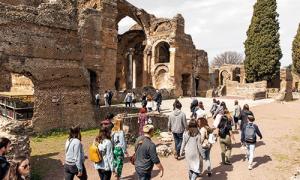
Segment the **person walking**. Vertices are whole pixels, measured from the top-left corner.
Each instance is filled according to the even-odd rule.
[[[196,120],[197,119],[201,117],[207,118],[207,115],[203,105],[203,103],[204,102],[200,101],[198,103],[198,108],[196,112],[195,111],[196,116]]]
[[[183,134],[187,127],[187,122],[185,112],[184,114],[181,110],[182,106],[180,102],[178,102],[175,104],[175,108],[177,108],[169,115],[168,126],[169,131],[172,132],[174,138],[175,144],[175,151],[176,149],[175,159],[177,159],[178,160],[180,156],[180,151],[183,138]]]
[[[232,142],[232,140],[235,144],[235,141],[234,136],[232,132],[232,128],[227,116],[222,116],[222,117],[218,126],[219,135],[220,139],[219,139],[221,150],[221,154],[222,164],[227,165],[231,165],[230,158],[231,158]]]
[[[108,90],[108,105],[111,106],[112,104],[113,92],[110,90]]]
[[[122,119],[115,119],[114,123],[114,127],[112,130],[112,136],[113,154],[113,172],[116,174],[117,180],[120,180],[122,173],[123,166],[125,155],[128,156],[127,149],[127,145],[125,139],[125,133],[123,130],[123,123]]]
[[[102,161],[99,163],[94,163],[94,167],[97,171],[101,180],[110,180],[111,178],[112,173],[113,169],[113,146],[111,140],[111,131],[106,127],[102,127],[99,132],[99,134],[97,138],[96,137],[96,141],[98,141],[98,148],[102,157]]]
[[[235,100],[234,105],[233,119],[234,119],[235,130],[238,130],[239,129],[238,125],[240,121],[241,117],[241,109],[240,105],[239,105],[237,100]]]
[[[147,123],[148,121],[148,117],[146,113],[147,113],[147,109],[145,108],[141,108],[139,114],[138,118],[139,128],[139,135],[142,136],[144,135],[143,128]]]
[[[188,166],[189,173],[189,180],[196,180],[197,177],[202,173],[203,165],[203,154],[202,156],[203,151],[201,145],[201,137],[200,132],[198,128],[197,123],[195,120],[191,120],[188,125],[188,129],[183,135],[183,140],[182,145],[180,150],[180,154],[182,157],[185,153],[185,158],[187,162]]]
[[[221,119],[225,114],[226,109],[227,109],[225,102],[221,102],[214,114],[213,117],[214,120],[213,123],[214,128],[217,128],[221,120]]]
[[[125,107],[131,107],[132,99],[132,94],[129,92],[128,92],[125,97],[124,99],[125,105]]]
[[[132,92],[132,107],[136,107],[135,103],[136,105],[136,96],[134,92]]]
[[[212,108],[211,106],[210,112],[212,115],[213,116],[218,107],[217,101],[214,97],[213,101]]]
[[[192,113],[190,117],[192,118],[196,118],[196,112],[198,109],[198,100],[195,98],[194,97],[190,105],[190,109],[191,113]]]
[[[248,103],[247,105],[246,103],[243,107],[242,111],[241,112],[240,130],[242,135],[242,130],[243,130],[245,125],[248,124],[248,116],[253,116],[254,118],[254,115],[252,111],[250,111]],[[242,147],[245,147],[245,143],[241,135],[241,141]]]
[[[98,92],[95,96],[95,99],[96,107],[99,107],[100,105],[100,94]]]
[[[75,127],[70,128],[69,136],[65,144],[65,161],[64,168],[65,180],[73,180],[76,175],[80,180],[86,180],[87,178],[87,173],[84,164],[85,157],[83,147],[81,143],[81,136],[80,127],[77,126]]]
[[[156,103],[156,112],[157,110],[160,114],[160,107],[162,103],[162,94],[161,93],[157,88],[155,96],[153,97],[155,97],[154,100]]]
[[[154,108],[154,103],[153,99],[149,94],[147,97],[147,103],[146,107],[148,112],[152,112]]]
[[[104,96],[105,107],[109,107],[109,95],[108,91],[105,91]]]
[[[141,103],[143,108],[146,108],[147,102],[147,94],[145,93],[142,94]]]
[[[138,180],[149,180],[151,179],[151,175],[154,165],[155,164],[161,172],[161,176],[159,177],[163,177],[164,171],[163,165],[161,163],[156,151],[156,147],[154,143],[152,142],[151,138],[153,137],[154,131],[154,126],[149,124],[143,127],[144,135],[145,136],[141,136],[136,140],[135,147],[135,158],[134,165],[135,163],[135,168],[138,178]]]
[[[246,156],[248,160],[248,169],[251,170],[252,170],[253,166],[252,166],[254,155],[255,148],[257,140],[257,137],[255,136],[259,136],[261,140],[262,139],[262,135],[257,125],[255,124],[254,123],[255,119],[254,116],[250,115],[248,117],[248,121],[249,121],[244,127],[242,131],[242,136],[243,142],[247,143],[246,144],[247,152]]]
[[[11,142],[8,138],[2,137],[0,139],[0,179],[4,179],[4,178],[8,179],[9,174],[8,172],[10,168],[10,164],[7,160],[5,156],[9,151],[10,149]]]
[[[207,174],[209,177],[212,175],[211,170],[211,164],[210,155],[212,144],[209,143],[209,134],[212,133],[212,128],[209,127],[207,119],[203,117],[201,117],[198,119],[200,131],[201,137],[201,139],[200,143],[204,152],[204,156],[203,158],[205,162],[206,166]]]

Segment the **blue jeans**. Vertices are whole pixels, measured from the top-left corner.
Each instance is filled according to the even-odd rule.
[[[197,173],[191,170],[189,170],[189,180],[196,180],[199,175],[199,173]]]
[[[247,151],[247,156],[249,165],[252,165],[254,156],[255,144],[246,143]]]
[[[173,133],[173,135],[175,143],[175,148],[177,156],[180,156],[180,151],[182,143],[183,137],[183,133]]]
[[[209,149],[205,149],[204,153],[205,155],[204,159],[203,159],[206,165],[208,173],[209,172],[211,172],[211,167],[210,154],[211,148],[207,148]]]
[[[138,176],[138,180],[150,180],[151,178],[151,172],[149,173],[139,172],[137,169],[136,172]]]

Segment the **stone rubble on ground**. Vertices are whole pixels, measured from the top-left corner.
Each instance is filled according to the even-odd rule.
[[[167,133],[169,132],[161,132],[160,135],[160,140],[164,142],[172,142],[173,141],[173,137],[172,134]]]
[[[289,179],[294,180],[300,180],[300,167],[299,167],[294,175],[295,176],[293,176]]]
[[[173,152],[171,147],[167,145],[163,144],[161,144],[157,146],[156,149],[159,156],[167,157],[173,153],[171,152]]]

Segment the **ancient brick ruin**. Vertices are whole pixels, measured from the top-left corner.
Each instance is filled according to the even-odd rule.
[[[191,36],[184,33],[184,18],[179,14],[172,19],[158,18],[142,9],[136,7],[124,0],[80,0],[76,1],[64,0],[37,0],[33,1],[21,0],[0,0],[0,91],[12,91],[12,73],[22,75],[30,79],[34,87],[34,115],[32,120],[35,132],[41,132],[56,128],[66,128],[77,123],[84,127],[92,127],[96,125],[96,113],[92,102],[96,92],[103,92],[108,89],[114,90],[137,89],[149,86],[159,89],[166,89],[176,96],[183,95],[205,95],[208,85],[208,61],[206,52],[195,48]],[[136,21],[136,25],[124,34],[118,34],[118,22],[127,16]]]

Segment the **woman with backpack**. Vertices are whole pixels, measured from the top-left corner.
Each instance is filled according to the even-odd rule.
[[[213,125],[216,129],[217,128],[221,120],[222,116],[224,116],[225,112],[225,111],[227,108],[225,102],[221,102],[220,106],[218,107],[213,116],[214,122],[213,120]]]
[[[96,138],[99,142],[98,148],[100,152],[101,158],[102,160],[99,162],[94,164],[95,169],[98,171],[99,176],[101,180],[110,180],[111,178],[112,173],[113,169],[113,147],[111,141],[110,130],[106,127],[102,127],[99,132],[99,136]]]
[[[123,166],[123,162],[126,154],[127,157],[128,155],[127,150],[127,146],[125,138],[125,133],[123,130],[123,123],[122,119],[115,119],[114,123],[114,127],[112,130],[112,135],[113,153],[113,172],[116,174],[117,180],[119,180],[121,177]]]
[[[242,131],[242,139],[246,144],[247,152],[246,156],[248,160],[248,169],[251,170],[252,170],[253,167],[252,166],[254,156],[254,152],[256,143],[256,138],[257,134],[262,140],[262,135],[257,125],[255,124],[254,123],[255,119],[253,116],[249,115],[248,118],[249,122],[245,125]]]
[[[65,147],[65,161],[64,168],[65,180],[73,180],[76,175],[80,180],[86,180],[87,178],[86,167],[85,169],[84,163],[85,157],[83,147],[81,143],[81,136],[80,127],[77,126],[75,127],[70,128],[69,136],[66,142]]]
[[[209,134],[212,133],[212,129],[209,127],[208,122],[206,118],[203,117],[198,119],[198,123],[200,130],[201,138],[201,142],[200,142],[205,156],[203,158],[205,162],[207,169],[207,174],[210,178],[211,174],[212,176],[211,169],[210,153],[212,145],[209,141]]]
[[[183,140],[180,152],[180,156],[183,156],[185,153],[185,158],[187,162],[189,171],[189,180],[196,180],[197,177],[202,173],[203,165],[203,151],[200,143],[201,139],[201,136],[198,127],[197,123],[195,120],[191,120],[188,125],[188,129],[183,135]]]
[[[231,165],[230,159],[231,155],[232,145],[232,140],[235,144],[235,139],[233,134],[231,124],[227,117],[228,116],[222,116],[222,117],[218,126],[219,135],[220,139],[219,139],[221,150],[221,154],[222,164],[227,165]]]

